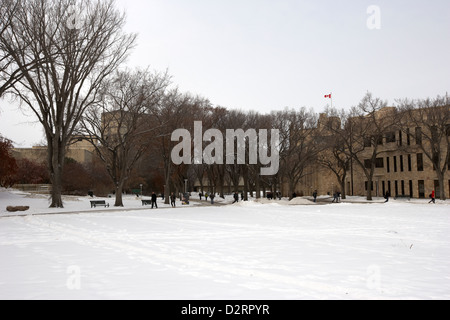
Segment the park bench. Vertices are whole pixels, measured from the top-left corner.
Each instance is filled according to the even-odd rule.
[[[152,201],[150,200],[142,200],[142,205],[144,206],[153,204],[152,203]]]
[[[90,201],[91,203],[91,208],[97,208],[95,207],[99,206],[109,207],[109,204],[105,202],[107,201],[102,200],[100,201]]]

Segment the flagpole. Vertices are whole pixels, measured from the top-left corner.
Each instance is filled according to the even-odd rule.
[[[333,93],[331,93],[331,109],[333,109]]]

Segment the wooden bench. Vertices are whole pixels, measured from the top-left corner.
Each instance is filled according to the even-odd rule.
[[[152,200],[142,200],[142,204],[143,206],[150,205],[152,204]]]
[[[107,202],[103,200],[101,201],[90,201],[91,203],[91,208],[97,208],[95,207],[100,206],[109,207],[109,203],[105,203]]]

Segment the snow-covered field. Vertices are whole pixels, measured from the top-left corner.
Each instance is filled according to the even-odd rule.
[[[57,211],[65,214],[38,215],[49,212],[47,198],[0,190],[0,299],[169,299],[173,300],[222,299],[276,299],[450,299],[450,207],[448,202],[429,206],[425,200],[369,204],[349,203],[326,205],[287,205],[287,201],[264,203],[253,202],[213,207],[198,204],[181,208],[142,209],[140,201],[130,197],[125,200],[125,209],[90,209],[89,198],[66,198],[66,209]],[[23,216],[5,217],[7,205],[28,205],[32,208]]]

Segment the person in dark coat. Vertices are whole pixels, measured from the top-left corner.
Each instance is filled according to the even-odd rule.
[[[152,208],[153,210],[154,206],[157,208],[158,208],[157,203],[157,196],[153,191],[152,194],[151,198],[152,202]]]
[[[172,207],[175,208],[176,206],[176,197],[174,193],[171,193],[171,194],[170,198]]]
[[[234,196],[234,200],[233,204],[238,202],[239,200],[239,196],[238,192],[235,192]]]
[[[214,203],[215,195],[213,192],[210,196],[211,203],[213,206]]]
[[[386,199],[385,203],[389,202],[390,196],[391,196],[389,191],[387,191],[385,195],[385,199]]]
[[[333,199],[332,203],[338,202],[338,195],[336,191],[333,195]]]
[[[315,190],[313,194],[314,202],[315,204],[317,202],[317,198],[318,194],[317,189],[316,192]]]

